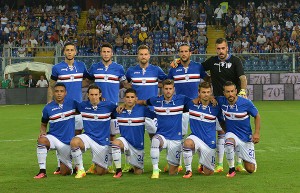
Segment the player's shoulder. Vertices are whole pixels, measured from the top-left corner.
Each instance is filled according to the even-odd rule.
[[[122,68],[124,67],[120,64],[115,62],[113,62],[111,64],[113,67]]]

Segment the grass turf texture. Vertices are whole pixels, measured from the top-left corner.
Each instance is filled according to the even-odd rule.
[[[1,160],[0,169],[0,192],[52,192],[56,191],[63,192],[104,192],[108,193],[113,192],[145,192],[149,193],[154,192],[213,192],[300,192],[300,187],[299,183],[300,179],[299,171],[300,155],[300,142],[299,137],[300,133],[299,124],[300,110],[299,112],[300,101],[283,101],[279,102],[265,101],[256,101],[255,104],[259,110],[262,118],[261,127],[261,142],[255,146],[256,150],[256,157],[258,164],[258,171],[251,175],[244,173],[238,173],[235,178],[229,179],[225,177],[228,169],[225,159],[224,162],[224,172],[215,174],[207,177],[197,174],[197,156],[194,156],[193,165],[194,176],[189,179],[183,179],[183,171],[177,176],[170,176],[166,173],[161,173],[160,179],[150,179],[152,168],[149,152],[150,148],[150,143],[147,133],[145,137],[145,173],[141,176],[125,173],[121,179],[114,179],[110,173],[104,176],[88,175],[82,179],[75,179],[74,175],[65,177],[52,175],[57,165],[55,155],[55,151],[49,151],[47,161],[47,172],[48,178],[37,180],[32,177],[38,173],[38,167],[36,155],[36,139],[39,133],[42,105],[16,106],[0,106],[0,156]],[[91,160],[90,152],[84,153],[84,160],[85,170],[89,167]],[[166,163],[165,159],[165,151],[162,152],[160,160],[160,167],[162,170]]]

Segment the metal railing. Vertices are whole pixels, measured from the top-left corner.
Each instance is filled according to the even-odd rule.
[[[264,53],[242,54],[234,54],[241,59],[246,73],[255,72],[255,73],[266,72],[278,73],[285,72],[300,72],[300,53],[296,52],[297,53]],[[57,63],[64,60],[61,50],[61,46],[49,47],[37,47],[36,49],[37,51],[41,50],[44,51],[53,52],[53,56],[34,56],[19,57],[16,53],[17,47],[10,47],[4,46],[3,51],[3,56],[0,60],[1,64],[1,75],[3,75],[4,70],[5,66],[14,64],[22,62],[35,61],[53,64]],[[166,73],[170,69],[169,65],[177,56],[175,55],[151,55],[150,63],[160,66]],[[137,64],[137,59],[136,55],[114,55],[113,60],[122,65],[126,71],[130,66]],[[100,62],[101,58],[98,54],[87,56],[76,56],[76,60],[83,61],[88,68],[94,63]],[[192,60],[200,63],[204,61],[212,55],[204,54],[194,54],[191,58]]]

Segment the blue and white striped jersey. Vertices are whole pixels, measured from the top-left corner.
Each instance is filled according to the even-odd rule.
[[[69,67],[67,63],[64,61],[61,62],[53,66],[52,70],[51,79],[65,84],[67,92],[67,94],[66,98],[72,99],[77,101],[80,102],[82,101],[82,83],[83,79],[89,76],[86,67],[84,63],[79,61],[74,61],[74,63],[73,67]]]
[[[101,88],[102,92],[102,97],[103,97],[107,100],[112,102],[116,105],[119,101],[119,97],[120,81],[124,81],[126,79],[124,69],[121,65],[114,62],[112,62],[107,68],[102,62],[98,62],[100,63],[93,64],[90,69],[89,72],[90,76],[94,81],[95,79],[95,84]]]
[[[121,136],[125,138],[132,146],[139,150],[143,150],[144,148],[144,143],[145,121],[145,117],[153,118],[155,117],[155,113],[151,111],[147,107],[139,105],[135,105],[132,110],[129,110],[125,109],[119,114],[114,112],[114,116],[117,118]]]
[[[136,90],[137,91],[137,95],[139,100],[146,100],[150,98],[150,97],[157,96],[158,94],[158,80],[164,80],[168,77],[167,76],[160,67],[149,64],[149,65],[146,69],[142,69],[139,65],[133,66],[128,69],[126,75],[127,80],[132,83],[132,88]]]
[[[49,121],[49,130],[47,133],[52,135],[54,136],[62,142],[69,145],[72,138],[74,137],[75,133],[75,120],[74,116],[76,112],[76,107],[77,105],[75,100],[67,99],[65,99],[63,103],[64,104],[59,104],[54,101],[51,102],[47,104],[44,108],[42,112],[42,122],[44,123],[48,123]]]
[[[96,106],[92,106],[92,104],[88,101],[83,101],[78,105],[78,109],[82,116],[83,121],[84,133],[87,135],[96,142],[101,145],[109,145],[110,141],[110,124],[111,116],[112,112],[116,109],[116,105],[109,101],[102,101]]]
[[[226,128],[226,132],[231,132],[238,136],[242,141],[246,142],[250,142],[252,139],[252,131],[250,121],[250,114],[253,118],[254,117],[258,114],[258,110],[257,109],[251,101],[242,97],[239,97],[234,105],[230,105],[227,100],[224,96],[219,96],[221,97],[217,97],[217,100],[219,105],[222,110],[223,115],[225,119]]]
[[[154,111],[156,114],[158,126],[157,125],[157,130],[156,134],[160,134],[164,136],[166,139],[173,140],[181,140],[182,138],[182,116],[184,108],[184,107],[191,99],[187,97],[184,95],[173,95],[171,101],[165,101],[164,96],[157,97],[153,97],[147,100],[147,104],[151,106],[154,106]]]
[[[177,68],[171,68],[169,72],[168,77],[169,79],[173,79],[175,84],[175,88],[176,94],[180,94],[185,95],[193,99],[197,97],[198,97],[198,86],[200,82],[200,80],[206,77],[207,75],[202,65],[193,61],[190,61],[190,65],[186,68],[181,64],[179,64]]]

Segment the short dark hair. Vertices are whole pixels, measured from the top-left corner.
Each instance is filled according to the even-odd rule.
[[[219,38],[216,40],[216,44],[220,44],[224,42],[227,44],[229,43],[227,42],[226,38]]]
[[[137,50],[137,52],[138,52],[143,49],[147,49],[150,53],[150,48],[146,45],[140,45]]]
[[[198,90],[199,92],[201,88],[211,88],[211,86],[209,82],[203,81],[205,82],[201,82],[198,86]]]
[[[64,83],[59,82],[55,84],[54,88],[55,88],[59,86],[61,86],[65,88],[66,91],[66,87]]]
[[[236,85],[231,81],[226,81],[224,85],[223,84],[223,89],[227,86],[235,86],[236,89]]]
[[[167,79],[162,82],[163,87],[166,85],[174,85],[174,81],[171,79]]]
[[[66,47],[70,45],[73,46],[74,46],[74,47],[76,51],[76,47],[74,43],[72,42],[68,42],[64,44],[63,51],[65,51]]]
[[[128,93],[135,93],[133,94],[137,95],[136,90],[132,88],[128,88],[125,92],[124,94],[126,95]]]
[[[191,51],[190,46],[189,44],[185,43],[181,44],[178,48],[178,51],[180,51],[180,47],[184,46],[188,46],[189,50],[189,53]]]
[[[90,90],[93,89],[98,89],[100,94],[101,92],[102,94],[102,91],[100,87],[94,84],[93,84],[89,86],[87,90],[87,92],[88,94]]]
[[[100,48],[101,48],[100,50],[102,51],[102,48],[107,47],[108,48],[112,49],[113,51],[113,47],[110,43],[106,42],[102,44]]]

